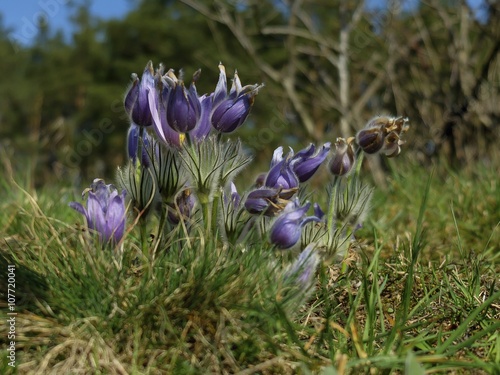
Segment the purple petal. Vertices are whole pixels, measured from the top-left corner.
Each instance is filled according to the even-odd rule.
[[[190,133],[191,136],[198,140],[201,140],[206,137],[209,133],[211,129],[210,116],[212,109],[212,97],[205,95],[199,98],[201,105],[201,112],[200,119],[198,123],[194,129]]]
[[[226,75],[225,68],[222,64],[219,64],[219,79],[215,90],[213,94],[213,108],[217,107],[226,97],[227,95],[227,79]]]
[[[106,222],[103,210],[99,201],[95,194],[93,192],[89,192],[88,197],[87,207],[88,215],[87,220],[88,218],[88,228],[95,230],[100,233],[103,233],[106,227]]]
[[[119,242],[123,236],[125,228],[125,223],[126,219],[125,212],[124,191],[121,195],[117,195],[110,201],[106,217],[105,233],[103,234],[107,242],[110,238],[114,238],[115,244]]]

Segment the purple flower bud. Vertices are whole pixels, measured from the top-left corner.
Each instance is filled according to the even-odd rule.
[[[330,142],[327,142],[316,152],[315,146],[312,144],[306,149],[299,151],[292,159],[293,170],[297,176],[300,182],[304,182],[310,179],[318,169],[323,162],[326,158],[330,150],[331,144]]]
[[[129,157],[135,165],[137,159],[137,155],[139,143],[139,139],[140,127],[134,124],[131,124],[127,136],[127,149]],[[143,142],[141,162],[146,167],[150,165],[149,157],[146,148],[149,147],[151,142],[149,134],[143,130]]]
[[[140,81],[136,74],[132,75],[133,82],[126,95],[124,101],[125,110],[130,117],[133,123],[139,126],[149,126],[153,123],[150,111],[148,94],[150,90],[154,90],[154,78],[153,76],[154,72],[152,62],[148,61]]]
[[[71,207],[86,217],[87,225],[89,229],[97,232],[102,243],[106,243],[110,242],[115,245],[120,241],[124,234],[126,217],[125,196],[126,192],[124,190],[120,195],[113,185],[106,185],[102,179],[95,179],[89,188],[84,190],[82,197],[88,192],[87,209],[82,204],[75,202],[69,202]]]
[[[193,77],[193,82],[187,90],[182,80],[177,79],[177,78],[170,69],[165,78],[166,82],[170,85],[167,96],[165,105],[166,107],[166,118],[167,122],[172,128],[174,130],[180,133],[187,133],[196,127],[201,115],[201,105],[197,93],[194,81],[200,73],[198,71]]]
[[[220,72],[218,84],[213,94],[213,109],[211,118],[211,122],[214,128],[219,131],[224,133],[228,133],[232,132],[242,125],[248,116],[253,105],[255,96],[262,85],[249,85],[242,88],[237,72],[235,73],[231,90],[227,94],[227,86],[225,68],[222,64],[218,64]]]
[[[335,145],[336,149],[334,153],[332,158],[329,163],[329,169],[332,174],[336,176],[343,176],[349,173],[354,165],[355,159],[354,152],[352,147],[353,137],[347,138],[347,142],[344,138],[337,138]]]
[[[280,161],[271,168],[266,178],[265,182],[265,186],[273,188],[293,189],[299,187],[299,180],[292,168],[291,162],[291,158],[287,156],[287,158]]]
[[[301,208],[297,200],[288,204],[280,217],[277,218],[270,231],[270,239],[273,244],[282,249],[287,249],[295,245],[300,240],[302,227],[307,223],[313,221],[320,221],[320,219],[314,216],[304,217],[310,206],[310,203],[307,203],[303,206]]]

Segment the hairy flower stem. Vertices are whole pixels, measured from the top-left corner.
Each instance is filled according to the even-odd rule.
[[[202,210],[203,218],[205,233],[206,235],[210,235],[211,231],[212,219],[212,214],[214,206],[213,204],[213,200],[209,200],[209,194],[207,194],[203,192],[198,192],[198,196]]]

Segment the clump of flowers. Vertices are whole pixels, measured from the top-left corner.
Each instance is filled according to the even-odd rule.
[[[275,149],[267,172],[259,176],[256,183],[238,192],[235,184],[237,176],[251,160],[240,141],[224,138],[245,124],[262,84],[243,85],[236,71],[229,90],[225,66],[219,64],[219,78],[213,92],[199,95],[195,85],[202,73],[196,71],[188,84],[171,69],[166,71],[162,64],[155,70],[149,61],[141,78],[134,74],[124,101],[125,110],[131,120],[127,143],[128,164],[118,169],[117,179],[123,191],[120,195],[115,188],[98,179],[83,193],[88,193],[87,209],[74,201],[71,206],[86,217],[88,227],[99,234],[100,241],[117,245],[124,235],[126,211],[124,198],[126,190],[130,201],[130,221],[141,227],[141,246],[145,259],[154,258],[159,251],[167,251],[174,238],[195,236],[210,237],[228,251],[238,251],[256,242],[272,251],[302,251],[296,261],[280,276],[285,284],[291,280],[306,289],[313,285],[311,280],[320,261],[328,262],[343,256],[356,231],[361,227],[367,211],[371,190],[359,182],[359,175],[363,154],[381,153],[389,157],[397,156],[401,151],[404,133],[409,129],[408,119],[402,117],[380,116],[373,118],[354,136],[318,145],[313,144],[295,153],[292,148],[285,154],[282,146]],[[324,211],[317,202],[306,201],[307,183],[324,163],[331,174],[331,181],[326,190],[327,198]],[[150,222],[155,222],[156,229],[149,228]]]

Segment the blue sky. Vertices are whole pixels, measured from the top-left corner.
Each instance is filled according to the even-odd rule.
[[[52,30],[61,29],[65,31],[71,31],[71,26],[68,18],[72,12],[68,0],[0,0],[0,13],[2,16],[4,26],[14,29],[8,37],[23,45],[31,44],[36,34],[36,24],[40,17],[44,17],[48,20]],[[112,18],[120,18],[133,8],[133,1],[129,0],[107,0],[101,1],[95,0],[91,2],[91,13],[99,17],[107,19]],[[82,3],[82,0],[78,0],[74,3]]]

